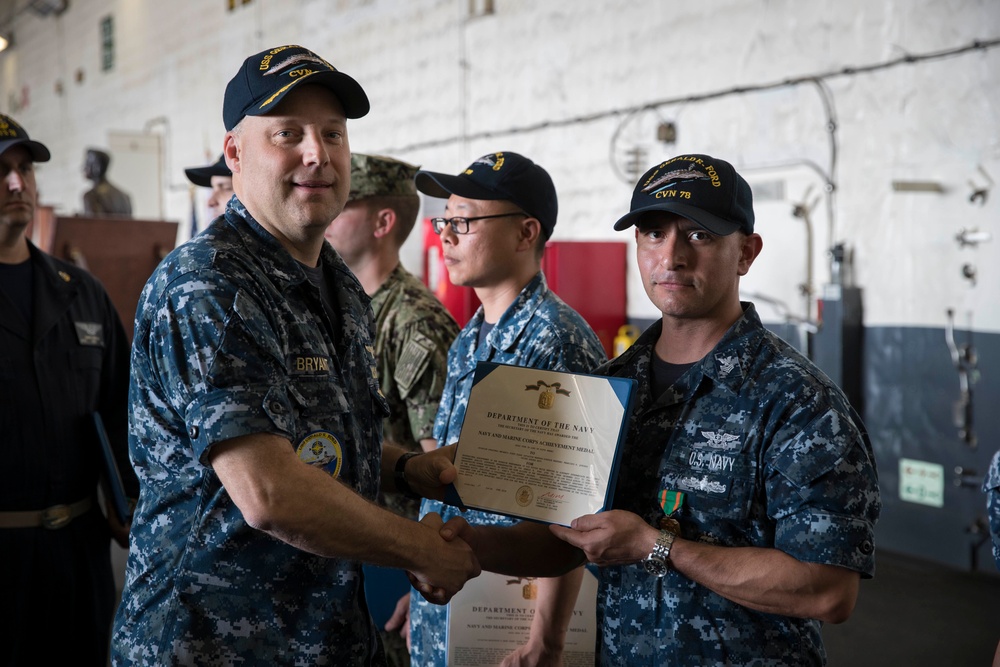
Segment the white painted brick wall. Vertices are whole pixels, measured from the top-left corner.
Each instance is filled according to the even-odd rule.
[[[224,0],[75,0],[61,17],[39,18],[27,10],[14,18],[15,47],[0,55],[0,109],[21,121],[56,157],[38,172],[42,199],[65,213],[77,212],[88,184],[80,173],[85,147],[106,145],[109,131],[157,132],[165,139],[164,217],[186,222],[191,211],[184,167],[214,161],[222,146],[221,99],[225,84],[248,54],[290,41],[312,48],[363,83],[373,103],[372,113],[351,124],[351,146],[358,151],[387,152],[436,170],[457,172],[485,151],[523,151],[550,170],[561,195],[556,239],[617,239],[610,225],[627,208],[631,189],[617,174],[612,158],[637,145],[648,151],[643,167],[681,152],[708,152],[733,161],[752,183],[779,180],[786,186],[784,201],[761,201],[756,210],[766,250],[744,282],[747,290],[782,299],[799,315],[806,310],[797,286],[805,280],[804,227],[790,212],[811,187],[810,198],[820,195],[831,152],[823,104],[816,87],[810,84],[661,106],[641,113],[626,113],[642,105],[856,68],[1000,38],[1000,4],[995,0],[842,0],[833,4],[787,0],[712,0],[696,3],[643,0],[496,0],[494,16],[468,18],[468,0],[257,0],[230,13]],[[826,252],[832,242],[845,241],[854,249],[856,281],[865,289],[865,323],[941,326],[948,306],[982,330],[1000,331],[1000,47],[825,80],[837,117],[838,160],[832,226],[825,194],[813,212],[815,290],[829,280]],[[110,73],[100,72],[99,21],[114,15],[118,66]],[[954,237],[962,227],[991,231],[995,239],[977,248],[960,248]],[[655,317],[630,266],[630,315]],[[944,193],[894,193],[892,180],[938,181]],[[998,185],[983,206],[968,202],[972,182],[985,186],[980,164]],[[654,132],[660,120],[677,122],[678,143],[659,145]],[[980,278],[974,287],[959,274],[963,263],[975,263]],[[417,246],[407,245],[406,262],[416,269]]]

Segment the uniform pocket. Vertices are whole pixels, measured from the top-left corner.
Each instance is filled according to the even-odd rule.
[[[81,346],[69,351],[69,366],[72,370],[71,379],[75,386],[72,394],[78,406],[79,413],[86,413],[95,409],[100,387],[103,362],[103,348]]]
[[[721,473],[694,469],[689,467],[669,466],[664,472],[662,480],[663,488],[685,492],[686,496],[684,504],[685,512],[702,512],[732,521],[739,521],[747,518],[750,512],[753,484],[752,472],[742,475],[734,473]]]

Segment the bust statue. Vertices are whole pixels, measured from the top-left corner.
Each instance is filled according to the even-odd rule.
[[[94,187],[83,195],[84,213],[88,215],[99,216],[110,216],[131,217],[132,213],[131,201],[129,195],[112,184],[106,177],[108,167],[110,163],[110,154],[97,149],[87,149],[84,167],[84,174],[88,180],[93,181]]]

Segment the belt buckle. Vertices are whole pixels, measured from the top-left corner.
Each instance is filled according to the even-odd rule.
[[[67,525],[72,519],[69,505],[61,504],[50,507],[43,511],[42,516],[42,526],[47,529],[52,530],[59,529]]]

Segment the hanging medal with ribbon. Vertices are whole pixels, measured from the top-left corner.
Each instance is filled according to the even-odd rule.
[[[659,527],[678,535],[680,534],[680,525],[678,519],[673,516],[680,508],[683,504],[685,496],[684,492],[664,489],[657,494],[658,503],[665,515],[659,519]]]

